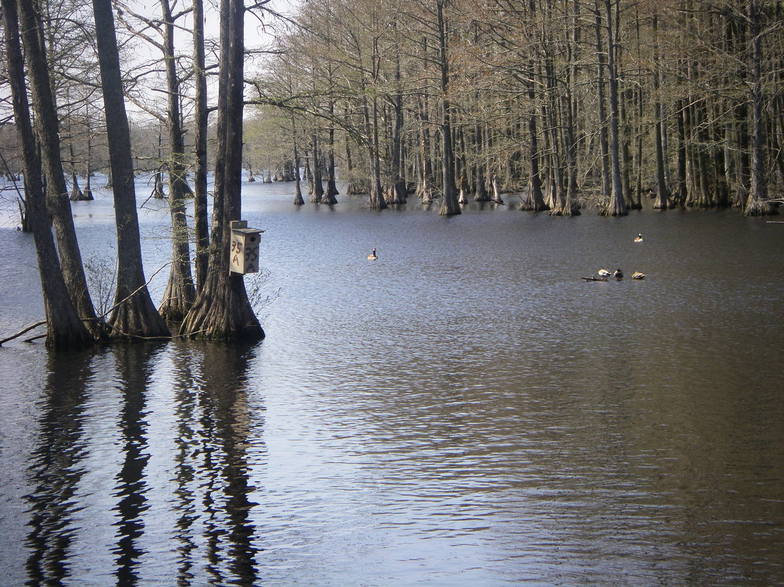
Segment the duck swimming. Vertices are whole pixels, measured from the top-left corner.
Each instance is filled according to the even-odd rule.
[[[634,242],[636,243],[643,242],[643,237],[641,233],[637,233],[639,234],[634,238]]]

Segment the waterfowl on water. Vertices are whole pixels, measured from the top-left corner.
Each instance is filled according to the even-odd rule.
[[[601,277],[608,277],[612,274],[609,270],[602,268],[597,271],[597,275]]]
[[[621,268],[617,268],[615,272],[613,272],[613,277],[617,278],[615,279],[618,280],[622,280],[624,276],[622,271]]]
[[[377,260],[378,256],[377,255],[376,248],[373,248],[372,252],[367,257],[368,260]]]
[[[640,272],[634,272],[632,275],[632,279],[641,280],[645,278],[646,276],[644,273]]]
[[[641,233],[637,233],[639,234],[634,238],[634,242],[636,243],[643,242],[643,237]]]

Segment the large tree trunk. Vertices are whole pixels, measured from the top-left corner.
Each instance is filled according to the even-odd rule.
[[[295,138],[293,146],[293,154],[295,165],[295,194],[294,205],[299,206],[304,205],[304,200],[302,194],[301,188],[300,165],[300,160],[297,146]]]
[[[302,194],[301,187],[300,164],[300,160],[297,142],[296,125],[294,116],[291,116],[293,150],[294,166],[295,188],[295,194],[294,205],[299,206],[304,205],[304,200]]]
[[[312,143],[313,163],[312,167],[313,181],[313,191],[310,198],[311,203],[321,203],[324,195],[322,171],[322,163],[320,155],[320,148],[317,134],[313,133],[311,143]]]
[[[194,225],[196,244],[196,258],[195,263],[197,291],[201,290],[206,280],[208,265],[209,232],[208,219],[207,180],[207,145],[208,123],[207,92],[205,61],[203,0],[193,0],[193,49],[195,97],[195,133],[194,140],[195,162],[194,195]]]
[[[327,189],[323,197],[322,202],[331,205],[338,203],[336,197],[339,193],[336,184],[335,155],[334,148],[334,138],[335,132],[334,125],[330,122],[329,132],[328,133],[329,139],[327,158]],[[330,98],[329,109],[331,119],[334,115],[334,102]],[[330,68],[330,84],[332,79],[331,66]]]
[[[664,153],[663,142],[663,108],[660,93],[660,82],[661,76],[659,60],[658,25],[658,13],[654,11],[652,23],[654,39],[653,82],[655,101],[655,141],[656,163],[656,201],[653,208],[660,209],[667,209],[669,200],[669,190],[666,182]]]
[[[372,180],[370,192],[370,204],[372,209],[383,209],[387,208],[387,204],[383,194],[381,178],[381,165],[379,143],[378,100],[374,93],[372,100],[372,131],[370,155],[372,163]]]
[[[683,206],[688,196],[687,177],[687,150],[686,127],[687,109],[683,100],[679,100],[676,106],[677,114],[676,120],[678,141],[677,148],[677,188],[676,192],[678,204]]]
[[[84,347],[93,343],[92,337],[80,319],[71,301],[62,272],[54,240],[49,224],[42,179],[42,171],[32,127],[25,83],[23,61],[19,39],[17,8],[15,0],[2,0],[3,21],[9,82],[11,87],[16,127],[23,153],[27,218],[32,230],[36,246],[36,253],[48,330],[46,343],[50,348],[63,349],[74,349]]]
[[[402,135],[404,118],[403,111],[403,103],[401,83],[400,56],[400,39],[396,33],[395,44],[395,93],[392,99],[394,114],[394,122],[392,130],[392,176],[393,181],[391,202],[395,204],[404,204],[407,199],[406,183],[404,177],[404,165]],[[397,23],[393,23],[396,32],[397,34]]]
[[[600,145],[601,153],[601,192],[599,196],[603,199],[609,197],[611,190],[609,146],[606,103],[605,70],[607,62],[607,55],[602,36],[602,21],[599,0],[595,0],[595,27],[597,58],[598,63],[597,76],[597,89]]]
[[[32,0],[20,0],[18,5],[21,28],[31,85],[36,132],[41,153],[46,182],[47,204],[54,225],[63,276],[72,302],[80,318],[86,321],[94,335],[100,334],[100,328],[89,293],[72,216],[60,153],[59,128],[56,108],[50,80],[46,52],[39,33],[43,30],[39,15],[35,11]]]
[[[521,208],[537,212],[547,210],[548,207],[544,200],[540,168],[540,156],[538,142],[537,113],[538,108],[536,87],[534,76],[536,70],[533,60],[529,60],[529,75],[530,79],[527,85],[530,113],[528,118],[529,144],[530,176],[528,184],[528,196]],[[530,6],[532,18],[535,7],[535,0],[530,0]]]
[[[336,183],[334,144],[334,127],[330,127],[329,134],[329,145],[327,157],[327,171],[328,175],[327,180],[327,189],[321,202],[332,205],[338,203],[337,196],[339,193]]]
[[[765,123],[763,115],[764,99],[761,68],[763,57],[761,22],[761,8],[759,0],[748,0],[747,7],[751,41],[750,61],[749,65],[750,75],[750,101],[752,108],[751,167],[750,189],[744,213],[746,215],[763,215],[775,212],[768,201],[768,188],[766,170],[766,144]]]
[[[71,182],[72,180],[71,190],[69,198],[72,201],[82,201],[87,199],[80,188],[75,169],[75,155],[72,141],[71,143],[70,141],[68,146],[69,150],[69,154],[71,162]],[[69,135],[72,135],[69,123]]]
[[[448,97],[449,83],[449,69],[447,39],[447,25],[443,9],[447,0],[436,0],[437,16],[437,26],[439,41],[439,56],[441,92],[442,98],[442,122],[441,126],[443,171],[442,176],[442,202],[440,210],[440,215],[454,215],[462,213],[457,198],[454,169],[455,163],[452,142],[451,117],[451,104]]]
[[[115,305],[110,321],[113,336],[127,338],[169,336],[169,331],[165,323],[154,307],[146,285],[143,267],[134,183],[134,177],[128,121],[124,101],[111,0],[93,0],[94,14],[106,120],[109,151],[112,173],[117,235],[118,266]]]
[[[243,114],[244,5],[242,0],[222,0],[220,7],[220,59],[216,167],[212,233],[207,280],[181,327],[181,331],[185,336],[215,340],[259,340],[265,336],[249,302],[242,275],[230,272],[230,246],[231,238],[230,221],[241,219],[242,130]]]
[[[86,182],[85,188],[83,192],[84,199],[90,201],[94,200],[94,196],[91,187],[92,163],[92,156],[93,146],[92,142],[93,138],[90,121],[89,112],[87,112],[86,121],[87,119],[87,147],[86,168],[86,172],[85,176]]]
[[[617,34],[614,24],[612,4],[616,3],[616,11],[620,9],[617,4],[618,0],[604,0],[607,22],[607,60],[609,84],[610,122],[610,137],[609,146],[611,170],[611,199],[606,213],[613,216],[626,215],[627,211],[624,198],[621,170],[621,157],[620,153],[621,143],[619,128],[619,113],[618,76],[616,60]]]
[[[572,15],[570,31],[566,36],[569,66],[567,70],[567,78],[564,93],[560,101],[561,117],[563,132],[564,153],[566,162],[565,185],[562,191],[561,203],[559,213],[567,216],[580,215],[576,200],[577,196],[577,139],[575,130],[576,122],[576,102],[575,93],[577,62],[577,52],[580,40],[579,11],[576,1],[573,5],[574,11]]]
[[[185,152],[179,103],[180,99],[180,85],[177,75],[174,50],[174,24],[168,0],[161,0],[164,36],[164,58],[167,82],[167,117],[169,136],[169,203],[172,226],[172,256],[168,282],[159,311],[165,320],[181,323],[195,299],[195,289],[190,264],[190,251],[185,200],[190,191],[185,184]]]
[[[476,124],[474,130],[474,151],[476,160],[474,167],[474,200],[480,202],[485,202],[490,200],[490,195],[487,189],[484,169],[483,136],[482,124]],[[476,98],[478,103],[478,95]]]
[[[419,135],[419,180],[416,193],[420,200],[425,204],[430,204],[433,200],[433,173],[431,156],[431,140],[429,124],[428,105],[427,94],[423,93],[418,99]]]

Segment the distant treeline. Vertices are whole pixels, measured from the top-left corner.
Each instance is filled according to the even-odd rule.
[[[288,144],[280,159],[290,158],[295,146],[311,179],[317,168],[333,179],[336,158],[352,193],[368,193],[373,207],[402,202],[412,194],[424,201],[441,198],[443,214],[459,213],[459,199],[492,200],[502,191],[523,192],[524,208],[571,215],[586,207],[617,216],[653,197],[655,207],[738,207],[748,214],[770,213],[784,183],[784,82],[784,9],[782,2],[666,0],[320,0],[303,4],[285,34],[278,34],[275,55],[255,84],[252,100],[259,104],[256,141]]]

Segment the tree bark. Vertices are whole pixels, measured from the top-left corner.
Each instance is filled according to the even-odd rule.
[[[240,0],[222,0],[220,6],[220,58],[216,165],[215,170],[215,192],[211,241],[207,279],[194,304],[182,324],[181,333],[188,337],[214,340],[251,341],[263,339],[264,333],[249,302],[242,275],[230,272],[230,246],[231,238],[230,221],[241,219],[241,196],[244,50],[244,3]]]
[[[168,0],[160,0],[163,20],[163,47],[167,84],[167,118],[170,150],[168,159],[169,179],[169,204],[172,227],[172,256],[168,281],[159,310],[166,321],[181,322],[194,302],[195,290],[190,264],[191,260],[185,201],[186,197],[190,190],[185,187],[185,151],[180,110],[180,86],[177,74],[174,50],[174,22]]]
[[[598,63],[597,76],[597,88],[600,144],[601,154],[601,198],[609,197],[611,191],[610,162],[606,103],[605,72],[607,60],[607,53],[603,43],[602,26],[602,20],[599,0],[595,0],[595,27],[597,58]]]
[[[537,113],[537,95],[534,77],[536,70],[532,59],[528,61],[528,74],[530,79],[527,85],[527,91],[530,104],[530,113],[528,117],[529,145],[530,175],[528,186],[529,190],[527,200],[520,208],[537,212],[547,210],[548,207],[544,200],[540,170],[540,156],[538,142]],[[535,10],[535,0],[530,0],[530,6],[532,18]]]
[[[430,204],[433,200],[433,177],[431,143],[429,123],[428,105],[427,94],[424,93],[418,97],[419,139],[419,183],[417,187],[417,195],[424,204]]]
[[[71,211],[60,152],[59,127],[57,112],[51,85],[46,54],[39,32],[43,30],[39,15],[35,11],[32,0],[19,0],[18,6],[21,31],[28,67],[35,118],[35,128],[41,153],[46,182],[47,204],[54,225],[63,276],[72,302],[80,318],[86,322],[94,335],[101,335],[100,328],[89,293]]]
[[[192,0],[194,25],[193,26],[193,57],[195,96],[195,129],[194,144],[195,158],[194,203],[196,251],[195,267],[196,271],[196,289],[200,292],[206,280],[208,265],[209,232],[207,190],[207,145],[208,123],[207,92],[204,37],[204,21],[203,0]]]
[[[4,28],[8,79],[11,87],[16,127],[23,153],[26,198],[29,221],[34,238],[48,331],[46,341],[48,347],[58,349],[74,349],[86,347],[94,342],[92,337],[80,319],[71,301],[62,272],[53,236],[49,225],[42,179],[42,171],[32,127],[24,75],[23,61],[19,37],[17,8],[15,0],[2,0],[3,24]]]
[[[617,4],[618,0],[604,0],[607,22],[607,48],[608,60],[607,60],[609,84],[610,122],[610,141],[609,145],[610,153],[612,191],[610,204],[607,211],[608,215],[618,216],[627,214],[624,196],[621,170],[619,118],[618,74],[616,63],[616,50],[617,46],[616,33],[616,28],[613,24],[613,18],[612,3],[616,3],[615,11],[619,10]]]
[[[94,14],[110,157],[112,173],[117,235],[118,267],[115,306],[109,322],[113,336],[122,338],[169,337],[169,331],[165,323],[154,307],[147,288],[144,274],[135,194],[133,165],[128,123],[124,100],[111,0],[93,0]]]
[[[404,121],[400,61],[400,39],[397,33],[397,23],[393,22],[393,26],[395,30],[395,71],[394,76],[395,92],[392,98],[392,102],[394,113],[394,121],[392,131],[392,203],[397,204],[404,204],[407,199],[406,183],[404,177],[404,164],[402,138],[403,125]]]
[[[301,189],[300,164],[300,160],[297,141],[296,125],[294,116],[291,116],[292,139],[293,147],[294,168],[295,186],[295,193],[294,206],[300,206],[304,205],[304,201]]]
[[[774,210],[768,201],[768,187],[766,171],[767,145],[765,123],[763,114],[764,100],[764,95],[762,83],[762,65],[763,57],[761,15],[760,0],[748,0],[747,5],[748,19],[750,27],[751,47],[749,69],[750,102],[752,107],[751,168],[750,188],[744,214],[748,216],[771,214]]]
[[[659,60],[658,19],[658,12],[654,11],[652,22],[654,48],[653,71],[653,84],[655,99],[655,141],[656,163],[656,200],[653,208],[660,209],[667,209],[669,201],[669,190],[666,182],[663,140],[663,108],[660,94],[661,76]]]
[[[440,215],[453,215],[460,214],[461,210],[457,198],[454,169],[455,163],[452,142],[451,117],[451,104],[449,98],[449,75],[447,22],[444,13],[444,8],[448,0],[436,0],[437,25],[439,44],[440,85],[442,100],[442,121],[441,125],[443,173],[442,186],[442,202],[440,210]]]

